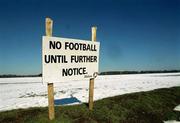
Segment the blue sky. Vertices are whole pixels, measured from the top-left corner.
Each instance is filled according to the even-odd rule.
[[[93,25],[97,26],[97,40],[101,42],[100,57],[100,71],[119,70],[163,70],[180,69],[180,0],[100,0],[75,0],[55,0],[57,1],[49,0],[50,1],[42,0],[16,0],[12,1],[8,0],[0,0],[0,74],[34,74],[41,73],[41,39],[45,32],[45,18],[48,17],[52,18],[54,22],[53,36],[71,38],[91,40],[91,28]]]

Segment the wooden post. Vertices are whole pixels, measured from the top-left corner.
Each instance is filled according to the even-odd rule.
[[[89,110],[92,110],[93,108],[93,103],[94,89],[94,78],[91,78],[89,82]],[[97,27],[92,27],[92,41],[96,41],[96,33]]]
[[[49,115],[49,119],[52,120],[55,118],[54,103],[54,88],[53,83],[48,83],[47,87],[48,85],[48,107]],[[52,28],[53,22],[50,18],[46,18],[46,36],[52,36]]]

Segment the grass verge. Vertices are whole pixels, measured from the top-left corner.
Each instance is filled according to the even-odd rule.
[[[2,112],[0,112],[0,123],[161,123],[165,120],[170,120],[177,119],[179,116],[178,112],[173,112],[173,108],[179,104],[180,104],[180,87],[172,87],[174,88],[163,89],[159,89],[151,91],[145,92],[141,92],[123,95],[107,98],[94,102],[94,110],[89,112],[87,104],[76,105],[70,106],[59,106],[55,107],[55,113],[56,117],[55,120],[49,121],[48,118],[48,111],[47,107],[43,108],[42,107],[25,109],[20,109]]]

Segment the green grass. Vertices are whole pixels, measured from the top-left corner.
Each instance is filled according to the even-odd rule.
[[[60,106],[55,107],[55,113],[56,117],[55,120],[49,121],[48,118],[48,111],[47,107],[45,108],[36,108],[22,109],[0,112],[0,123],[162,123],[162,121],[167,120],[177,119],[179,114],[172,109],[180,103],[180,87],[173,87],[175,88],[164,89],[160,89],[152,91],[146,92],[140,92],[131,94],[127,94],[113,97],[107,98],[94,102],[94,110],[89,112],[87,104],[76,105],[72,106]]]

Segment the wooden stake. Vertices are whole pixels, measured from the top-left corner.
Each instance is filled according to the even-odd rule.
[[[96,33],[97,27],[92,27],[92,41],[95,41],[96,43]]]
[[[92,110],[93,108],[93,103],[94,89],[94,78],[91,78],[89,82],[89,110]],[[92,41],[96,41],[96,33],[97,27],[92,27]]]
[[[52,32],[53,22],[50,18],[46,18],[46,36],[52,36]]]
[[[49,119],[52,120],[55,118],[54,104],[54,88],[53,83],[48,83],[48,107],[49,115]]]
[[[54,88],[53,83],[48,83],[47,87],[48,85],[48,107],[49,115],[49,119],[52,120],[55,118],[54,103]],[[46,18],[46,36],[52,36],[52,28],[53,22],[50,18]]]

